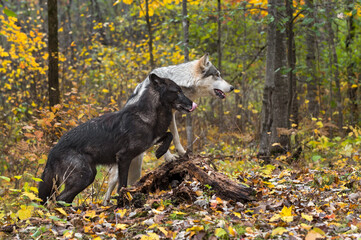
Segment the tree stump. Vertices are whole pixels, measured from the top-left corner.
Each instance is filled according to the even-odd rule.
[[[253,199],[254,192],[252,188],[245,186],[230,179],[222,173],[218,172],[207,163],[207,159],[199,156],[194,157],[186,155],[174,161],[164,163],[154,170],[143,176],[132,188],[123,188],[119,194],[118,205],[122,206],[130,204],[135,205],[142,206],[145,200],[146,196],[152,193],[163,190],[173,190],[168,194],[172,194],[174,199],[175,198],[182,201],[186,201],[190,202],[195,200],[196,195],[187,182],[197,181],[203,186],[208,185],[215,195],[225,200],[230,200],[236,202],[246,202]]]

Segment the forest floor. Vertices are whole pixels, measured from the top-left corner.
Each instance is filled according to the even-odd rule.
[[[176,194],[170,185],[166,191],[157,189],[152,193],[141,195],[141,204],[126,204],[121,208],[117,208],[115,198],[110,206],[103,206],[101,197],[106,186],[101,187],[100,195],[95,193],[94,186],[87,189],[83,195],[90,194],[78,201],[83,201],[76,207],[66,207],[50,206],[46,208],[37,204],[35,195],[30,192],[10,193],[14,196],[32,200],[27,204],[23,204],[17,212],[13,210],[0,214],[0,239],[195,239],[357,239],[361,238],[361,206],[360,177],[358,157],[340,159],[328,167],[307,167],[287,164],[280,159],[271,161],[271,164],[260,164],[260,160],[254,157],[247,160],[241,158],[223,157],[203,157],[212,166],[237,183],[254,189],[253,196],[246,202],[227,200],[220,198],[210,185],[203,185],[195,178],[185,179],[182,184],[191,189],[193,198],[185,199]],[[130,191],[124,197],[131,201],[137,195]],[[192,161],[201,158],[190,156]],[[151,163],[156,170],[155,163]]]

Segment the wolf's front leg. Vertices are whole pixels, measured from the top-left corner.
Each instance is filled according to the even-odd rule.
[[[158,143],[162,143],[161,144],[156,151],[155,156],[156,154],[157,159],[158,159],[164,155],[168,150],[173,138],[172,133],[168,132],[166,132],[166,134],[158,140]]]
[[[172,116],[172,120],[170,126],[170,130],[173,135],[173,142],[175,146],[175,148],[177,152],[180,156],[184,155],[186,152],[180,142],[179,135],[177,129],[175,117],[175,112],[173,112]],[[165,155],[165,159],[166,161],[170,161],[175,159],[175,156],[173,155],[168,151]]]

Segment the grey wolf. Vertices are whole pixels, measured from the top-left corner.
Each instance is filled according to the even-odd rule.
[[[230,92],[235,89],[222,78],[220,73],[210,60],[208,54],[204,54],[200,59],[185,63],[164,67],[154,69],[152,72],[161,77],[169,78],[182,88],[184,93],[188,98],[193,99],[210,96],[217,97],[223,100],[226,96],[226,93]],[[141,170],[143,154],[139,154],[131,163],[128,181],[129,184],[133,184],[141,175]],[[180,142],[175,119],[175,112],[173,112],[172,121],[170,126],[170,130],[173,135],[173,141],[175,148],[179,155],[184,155],[185,151]],[[128,100],[127,105],[135,104],[140,101],[144,90],[149,83],[149,78],[147,78],[137,86],[132,96]],[[104,202],[105,205],[109,201],[111,194],[117,183],[117,168],[113,167],[110,172],[108,188]],[[174,160],[175,156],[168,151],[166,151],[165,158],[167,161]]]
[[[103,165],[117,164],[118,176],[118,192],[122,186],[127,186],[128,171],[131,161],[154,144],[162,143],[156,152],[156,158],[160,157],[166,153],[172,140],[172,134],[168,130],[172,117],[172,109],[185,112],[190,112],[194,110],[196,105],[184,95],[180,87],[168,79],[159,77],[155,74],[151,74],[148,78],[150,83],[143,89],[143,94],[136,103],[127,105],[120,111],[106,114],[79,125],[62,136],[58,143],[51,149],[42,177],[43,181],[39,183],[39,196],[44,204],[54,192],[53,182],[58,189],[62,184],[66,184],[64,190],[57,196],[56,200],[71,203],[77,194],[82,191],[93,182],[97,172],[96,165]]]

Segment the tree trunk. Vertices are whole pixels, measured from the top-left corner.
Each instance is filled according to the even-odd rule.
[[[149,11],[149,0],[145,0],[146,10],[146,20],[148,32],[149,38],[148,44],[149,50],[150,60],[150,64],[152,71],[155,67],[155,64],[153,54],[153,41],[152,32],[152,28],[150,20]]]
[[[273,154],[283,153],[289,149],[289,139],[287,135],[283,135],[279,133],[279,128],[288,128],[288,110],[289,92],[287,75],[283,73],[287,65],[286,62],[285,34],[281,27],[281,16],[285,16],[283,0],[269,0],[269,14],[275,19],[268,25],[267,47],[266,78],[263,96],[261,132],[259,156],[266,158]]]
[[[355,28],[356,26],[354,22],[354,5],[352,0],[347,0],[347,6],[348,6],[347,10],[351,12],[351,15],[347,17],[348,32],[346,40],[346,49],[348,57],[349,62],[347,68],[347,92],[350,102],[350,124],[354,126],[357,122],[358,118],[358,108],[357,97],[358,83],[354,67],[355,63],[353,61],[353,50],[351,46],[354,40],[355,34]]]
[[[182,3],[183,26],[184,42],[184,61],[187,62],[189,61],[189,51],[188,47],[189,43],[189,23],[187,9],[187,0],[183,0]],[[187,145],[187,150],[189,151],[193,151],[193,135],[192,122],[192,118],[190,114],[186,114],[186,125]]]
[[[332,6],[335,4],[332,2],[327,2],[326,5],[326,11],[328,15],[326,23],[326,27],[329,35],[328,39],[328,43],[331,49],[330,58],[331,71],[333,76],[332,77],[333,81],[335,82],[336,88],[336,96],[335,94],[336,99],[337,113],[338,111],[337,118],[337,125],[339,129],[342,129],[343,124],[342,103],[341,93],[340,80],[339,74],[338,59],[337,55],[335,41],[334,43],[335,35],[332,26],[333,15],[334,17]],[[333,111],[332,114],[333,116]]]
[[[217,45],[218,63],[218,69],[221,73],[222,71],[222,58],[221,39],[222,30],[221,27],[221,0],[217,0],[217,14],[218,12],[217,24],[218,30],[217,34],[218,36],[217,41]],[[223,117],[224,119],[223,101],[219,101],[219,116],[218,127],[221,133],[222,132],[224,131],[224,122]]]
[[[60,103],[59,77],[58,60],[58,27],[57,4],[57,0],[48,0],[48,30],[49,36],[48,41],[49,61],[48,80],[49,102],[49,106],[53,106]]]
[[[306,0],[305,2],[307,6],[307,14],[308,18],[313,19],[306,27],[306,39],[307,51],[306,60],[307,70],[306,68],[307,74],[307,98],[309,102],[308,105],[308,112],[311,117],[318,117],[319,113],[319,99],[317,89],[318,85],[318,81],[316,73],[316,35],[313,29],[315,23],[315,19],[314,10],[315,12],[314,0]]]
[[[272,111],[273,107],[272,96],[274,89],[275,91],[274,80],[274,70],[275,42],[275,31],[276,25],[275,20],[269,23],[267,31],[267,42],[266,65],[266,69],[265,84],[263,92],[262,108],[261,117],[261,128],[260,130],[261,134],[260,139],[259,156],[264,157],[269,157],[270,153],[270,137],[271,127],[273,120]],[[269,11],[270,16],[275,16],[276,12],[274,4],[274,0],[269,1]]]
[[[287,41],[287,52],[288,72],[289,88],[288,111],[288,119],[290,119],[289,124],[293,123],[298,125],[298,112],[297,89],[297,84],[296,77],[294,72],[296,67],[296,50],[294,38],[293,25],[293,15],[292,0],[286,0],[286,8],[288,20],[286,29]],[[290,125],[287,127],[289,128],[292,126]]]

